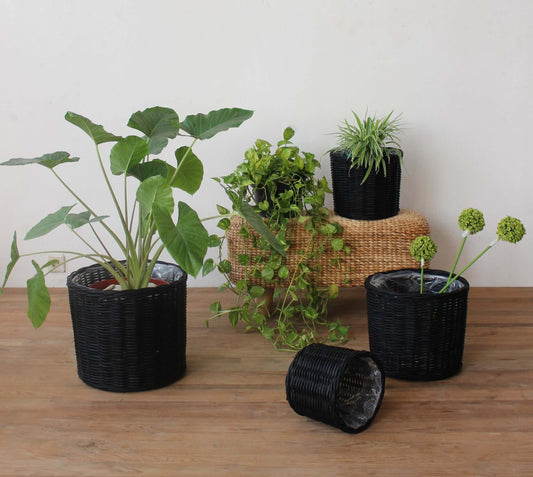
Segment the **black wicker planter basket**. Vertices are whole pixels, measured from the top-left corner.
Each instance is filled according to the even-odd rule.
[[[186,366],[186,285],[187,275],[176,265],[158,262],[152,276],[166,280],[170,284],[137,290],[115,291],[102,291],[88,288],[92,283],[110,278],[110,274],[101,266],[95,265],[81,269],[69,275],[67,282],[74,336],[78,373],[81,380],[89,386],[108,391],[121,392],[143,391],[162,387],[174,382],[183,376]]]
[[[395,280],[403,273],[416,278],[410,283],[412,287],[420,271],[415,269],[377,273],[367,278],[365,282],[367,301],[368,325],[370,349],[381,362],[388,377],[410,380],[434,380],[443,379],[454,375],[461,371],[465,337],[469,283],[461,276],[454,284],[450,291],[440,294],[406,290],[406,282]],[[438,270],[424,270],[424,281],[426,285],[433,279],[446,281],[449,272]],[[442,286],[441,281],[436,287],[437,292]]]
[[[349,433],[357,433],[366,429],[371,423],[380,408],[385,389],[385,376],[380,364],[376,360],[371,353],[320,344],[312,344],[299,351],[290,366],[286,378],[286,392],[287,400],[294,411],[299,414],[331,425]]]
[[[346,218],[360,220],[377,220],[395,216],[399,210],[400,200],[401,166],[399,157],[393,154],[389,155],[390,161],[387,160],[386,177],[381,170],[378,174],[372,170],[365,182],[361,184],[365,174],[365,170],[356,167],[352,168],[350,162],[344,153],[338,152],[331,152],[330,157],[334,210],[336,214]]]

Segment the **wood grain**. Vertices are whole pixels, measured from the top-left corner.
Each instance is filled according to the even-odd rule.
[[[528,476],[533,474],[533,288],[471,288],[463,372],[449,380],[427,383],[414,383],[388,379],[382,408],[372,426],[361,434],[351,435],[294,413],[285,400],[284,379],[293,354],[278,352],[258,334],[245,334],[241,328],[232,329],[224,318],[205,324],[210,303],[221,298],[229,304],[231,297],[209,289],[192,288],[188,293],[188,372],[182,380],[167,388],[143,393],[119,394],[93,390],[77,378],[66,290],[53,290],[53,310],[43,327],[35,331],[25,315],[25,290],[9,288],[0,299],[0,476],[170,476],[174,475],[335,476]],[[351,325],[349,348],[368,349],[364,290],[342,288],[340,296],[332,305],[329,313]]]

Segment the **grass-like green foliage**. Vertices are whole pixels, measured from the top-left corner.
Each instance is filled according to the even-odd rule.
[[[449,274],[447,282],[439,293],[444,293],[454,281],[458,278],[476,262],[497,243],[500,241],[505,241],[515,244],[522,240],[526,232],[525,227],[519,219],[508,216],[500,220],[497,226],[496,233],[496,238],[492,241],[473,259],[459,272],[455,273],[456,268],[466,243],[468,237],[482,231],[485,225],[483,213],[477,209],[467,208],[462,211],[458,219],[458,224],[462,231],[462,240],[452,268]],[[410,251],[413,258],[421,261],[421,284],[420,293],[423,293],[423,274],[424,260],[431,260],[438,249],[432,240],[426,236],[419,236],[412,242]]]
[[[45,167],[69,193],[75,203],[63,207],[47,216],[29,230],[24,240],[33,240],[51,232],[62,225],[71,229],[80,250],[50,250],[20,254],[15,231],[11,247],[11,260],[8,264],[2,290],[19,258],[64,253],[68,262],[78,259],[87,259],[102,266],[116,279],[123,289],[139,289],[147,286],[157,260],[165,249],[187,274],[195,275],[200,271],[211,239],[196,212],[185,202],[174,200],[174,190],[192,195],[198,190],[203,179],[203,164],[191,149],[198,140],[206,140],[227,129],[237,127],[253,115],[252,111],[235,108],[212,111],[207,114],[188,115],[183,121],[172,108],[154,107],[134,113],[126,124],[140,134],[123,137],[107,132],[104,127],[79,114],[67,112],[64,118],[88,135],[95,147],[96,158],[93,162],[101,174],[102,184],[93,184],[92,189],[95,194],[107,193],[111,211],[118,219],[120,226],[115,230],[108,223],[108,210],[103,214],[96,210],[88,198],[81,196],[58,171],[65,164],[74,164],[80,160],[61,150],[31,159],[13,158],[1,164],[5,166],[18,166],[35,164]],[[36,274],[27,281],[28,299],[28,316],[36,329],[43,323],[50,309],[50,297],[44,278],[58,266],[57,261],[40,265],[32,259]],[[188,144],[178,147],[170,157],[169,163],[159,157],[170,141],[178,136],[186,138]],[[101,147],[105,143],[112,143],[107,164],[102,157]],[[117,258],[110,252],[112,243],[120,251]],[[111,181],[112,175],[122,178],[117,181]],[[177,222],[173,217],[177,212]]]
[[[263,215],[262,224],[282,243],[282,249],[275,248],[273,242],[255,234],[248,224],[242,227],[239,233],[244,238],[245,248],[238,255],[239,266],[245,267],[245,278],[236,283],[230,281],[231,262],[222,259],[222,251],[217,267],[228,278],[222,289],[230,289],[236,294],[236,304],[224,311],[219,301],[213,304],[211,310],[215,317],[226,315],[234,327],[239,321],[244,322],[247,330],[257,330],[278,349],[296,350],[316,341],[343,341],[348,329],[337,322],[327,320],[327,302],[338,295],[338,286],[334,284],[324,289],[318,287],[316,278],[320,272],[320,258],[327,252],[334,257],[328,266],[340,266],[339,255],[350,251],[339,236],[342,231],[340,224],[329,221],[329,212],[324,206],[325,195],[331,192],[325,179],[314,176],[320,165],[313,154],[302,151],[290,141],[295,133],[291,128],[286,128],[281,139],[276,146],[260,138],[245,153],[245,159],[234,172],[217,180],[223,187],[232,204],[233,212],[219,206],[219,212],[226,212],[228,216],[219,222],[219,226],[225,233],[231,225],[229,216],[236,213],[246,218],[252,210]],[[309,240],[297,250],[291,249],[291,254],[299,257],[296,267],[288,267],[287,252],[291,246],[295,222],[305,225]],[[271,307],[266,306],[268,289],[273,289],[273,302]]]
[[[331,151],[344,153],[351,162],[351,167],[362,168],[366,171],[362,181],[364,183],[372,171],[378,173],[382,170],[385,177],[387,172],[387,164],[390,154],[396,154],[402,163],[402,152],[400,148],[399,135],[402,130],[401,115],[392,116],[393,112],[382,118],[367,115],[362,119],[353,111],[354,122],[344,121],[343,125],[339,126],[335,134],[337,138],[337,144]]]

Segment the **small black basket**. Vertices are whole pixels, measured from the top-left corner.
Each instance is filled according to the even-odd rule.
[[[371,353],[320,344],[312,344],[299,351],[289,368],[285,381],[287,401],[296,413],[331,425],[349,433],[357,433],[366,429],[371,423],[380,408],[385,389],[385,375],[380,364]]]
[[[420,270],[407,269],[396,271],[380,272],[367,278],[365,282],[367,301],[368,327],[370,350],[380,360],[387,376],[401,379],[425,381],[443,379],[454,375],[461,371],[465,337],[469,283],[460,276],[451,289],[443,293],[437,293],[445,282],[449,273],[441,270],[425,270],[425,292],[421,295],[413,285],[406,292],[405,285],[409,282],[416,286],[416,276],[419,284]],[[432,283],[436,285],[433,291],[429,290]],[[401,278],[404,273],[405,279]]]
[[[111,278],[110,273],[98,264],[81,269],[68,276],[67,283],[73,328],[78,372],[80,379],[89,386],[108,391],[121,392],[143,391],[166,386],[182,377],[186,367],[186,273],[176,265],[157,262],[153,276],[165,280],[170,284],[136,290],[114,291],[105,291],[88,288],[93,283]]]
[[[396,216],[399,210],[400,200],[401,168],[400,160],[397,155],[390,153],[386,162],[386,176],[381,169],[377,174],[373,169],[365,182],[361,184],[366,172],[365,168],[351,167],[351,162],[343,152],[330,152],[330,160],[334,207],[335,214],[346,218],[358,220],[378,220]]]

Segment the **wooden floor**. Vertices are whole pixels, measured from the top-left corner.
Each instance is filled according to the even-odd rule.
[[[387,379],[383,405],[372,426],[361,434],[346,434],[334,428],[295,414],[285,400],[284,379],[293,354],[277,352],[261,336],[232,329],[224,318],[205,327],[209,303],[221,297],[214,289],[188,289],[188,371],[184,378],[170,387],[148,392],[119,395],[89,388],[77,378],[66,290],[53,291],[53,312],[40,330],[34,330],[25,315],[25,290],[8,289],[0,299],[0,476],[215,476],[219,475],[282,476],[533,476],[533,288],[472,288],[470,294],[468,322],[463,372],[442,382],[416,383]],[[364,290],[343,288],[330,313],[351,325],[353,339],[345,346],[368,350]]]

